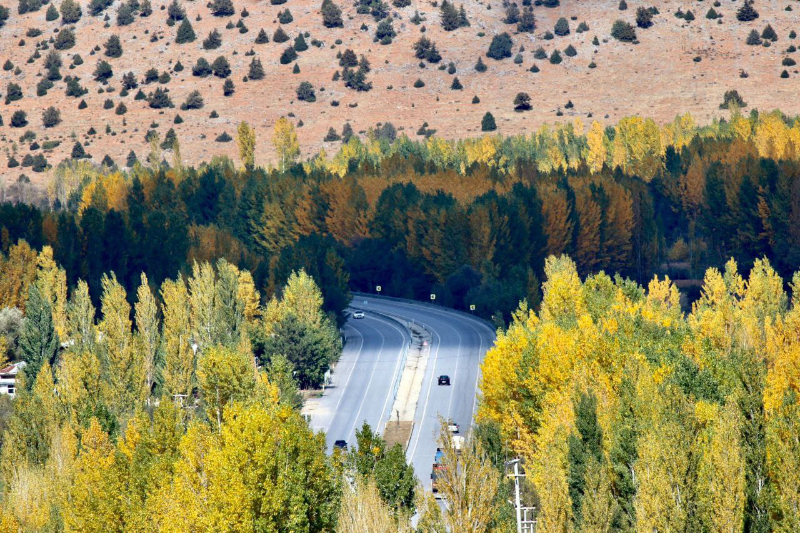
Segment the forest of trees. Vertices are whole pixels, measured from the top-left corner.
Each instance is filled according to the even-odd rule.
[[[314,433],[300,411],[303,402],[299,388],[318,386],[326,369],[339,357],[341,346],[333,318],[322,310],[322,294],[312,278],[302,271],[291,274],[277,295],[263,305],[250,273],[220,259],[216,264],[194,263],[190,276],[164,280],[157,292],[143,273],[132,306],[124,289],[113,274],[101,277],[100,309],[94,309],[88,285],[80,280],[69,290],[66,276],[47,245],[38,254],[22,241],[13,246],[0,274],[0,355],[27,363],[19,374],[15,400],[0,395],[2,495],[0,499],[0,531],[340,531],[353,533],[407,530],[411,515],[418,510],[425,531],[441,531],[466,522],[507,528],[509,512],[501,497],[499,465],[487,459],[482,436],[471,437],[460,458],[451,452],[446,459],[453,475],[442,480],[442,489],[463,505],[444,513],[419,483],[399,443],[390,448],[365,422],[350,452],[327,455],[324,433]],[[456,464],[467,459],[490,484],[461,491],[466,475]]]
[[[522,305],[483,363],[479,420],[497,427],[513,453],[522,456],[539,505],[538,531],[798,531],[800,527],[800,305],[800,271],[791,279],[791,305],[782,280],[766,260],[756,260],[748,277],[740,275],[735,260],[706,272],[701,296],[686,316],[678,305],[678,289],[667,279],[654,278],[645,289],[636,283],[599,274],[580,279],[575,262],[564,256],[547,258],[543,300],[538,313]]]
[[[325,296],[325,311],[341,312],[351,290],[370,291],[381,284],[387,294],[426,299],[432,291],[442,303],[462,309],[473,303],[480,314],[509,316],[521,298],[537,304],[544,257],[566,253],[573,257],[582,276],[603,270],[645,283],[665,266],[680,267],[679,278],[697,280],[689,299],[697,298],[700,277],[707,267],[721,267],[732,256],[746,272],[758,257],[766,257],[785,279],[800,267],[800,122],[777,113],[753,114],[734,114],[730,120],[699,128],[688,114],[663,127],[634,116],[606,129],[594,122],[586,133],[579,122],[547,127],[523,137],[488,136],[451,142],[434,137],[422,142],[373,136],[365,141],[354,135],[333,158],[323,153],[302,164],[291,124],[280,120],[279,167],[266,169],[254,165],[252,128],[238,128],[244,168],[237,169],[230,160],[218,159],[194,169],[165,163],[161,154],[127,172],[73,160],[60,166],[48,191],[51,210],[11,203],[0,206],[0,243],[4,252],[21,237],[37,250],[48,244],[66,270],[70,287],[79,276],[88,282],[96,306],[101,275],[112,270],[130,294],[143,270],[155,285],[190,268],[193,261],[214,261],[220,257],[252,272],[258,289],[270,297],[293,270],[302,268],[317,280]]]
[[[663,127],[634,116],[614,126],[563,124],[518,137],[487,136],[457,141],[352,136],[337,154],[300,162],[296,135],[286,119],[276,125],[277,168],[256,166],[254,131],[243,123],[238,132],[242,168],[224,158],[193,168],[165,162],[156,142],[145,166],[135,160],[128,172],[74,160],[60,165],[47,192],[48,205],[0,204],[0,354],[26,363],[16,400],[1,399],[3,530],[167,530],[405,530],[410,514],[419,511],[419,531],[507,530],[512,523],[503,459],[521,455],[526,472],[525,493],[535,499],[541,531],[597,530],[720,531],[796,531],[800,526],[800,365],[800,305],[800,121],[778,113],[741,115],[734,110],[730,119],[699,128],[688,114]],[[495,317],[500,333],[483,366],[478,423],[461,458],[449,453],[452,478],[443,481],[449,504],[444,512],[415,486],[410,465],[366,426],[349,454],[326,455],[325,443],[300,414],[299,388],[315,388],[341,349],[337,328],[354,290],[371,291],[380,283],[386,294],[425,299],[434,291],[438,302]],[[664,272],[677,272],[692,290],[684,300]]]

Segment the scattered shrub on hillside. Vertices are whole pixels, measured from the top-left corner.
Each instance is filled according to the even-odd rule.
[[[504,24],[518,24],[520,17],[520,11],[516,3],[511,2],[506,9],[505,16],[503,20]]]
[[[113,58],[118,58],[122,56],[123,51],[120,39],[118,35],[115,34],[110,36],[104,44],[105,51],[104,53],[106,57]]]
[[[577,51],[571,43],[564,51],[565,55],[569,57],[574,57],[577,55]]]
[[[167,13],[168,17],[167,21],[169,25],[173,25],[175,22],[179,22],[186,18],[186,13],[184,9],[177,0],[172,0],[167,9]]]
[[[235,11],[233,4],[231,0],[212,0],[210,8],[211,12],[214,16],[221,17],[226,17],[234,15]]]
[[[764,29],[761,34],[761,39],[769,40],[774,42],[778,40],[778,37],[775,31],[770,24],[768,24]]]
[[[753,0],[745,0],[744,3],[738,11],[737,10],[736,16],[739,21],[746,22],[754,20],[759,17],[759,13],[754,9],[753,4]]]
[[[192,68],[192,72],[194,76],[201,77],[205,77],[211,74],[212,70],[210,65],[206,59],[201,57],[197,60],[196,64]]]
[[[481,124],[481,132],[488,132],[495,131],[497,128],[495,120],[493,116],[490,112],[486,112],[482,119]]]
[[[116,23],[119,26],[126,26],[132,24],[134,21],[134,9],[130,2],[123,2],[117,10]]]
[[[117,106],[115,110],[115,114],[120,116],[125,114],[126,112],[127,114],[127,108],[124,102],[120,102]]]
[[[302,52],[308,50],[308,45],[302,33],[301,33],[295,38],[294,42],[293,47],[296,52]]]
[[[559,51],[558,50],[554,50],[550,56],[549,60],[551,64],[559,64],[561,63],[563,59]]]
[[[199,91],[198,90],[194,90],[190,92],[185,101],[180,107],[181,110],[185,110],[200,109],[204,106],[204,101]]]
[[[354,51],[350,49],[346,49],[339,58],[339,66],[346,67],[354,67],[358,65],[358,60],[357,56]]]
[[[20,85],[14,82],[10,82],[7,87],[6,91],[5,104],[7,105],[11,102],[17,101],[23,98],[23,93]]]
[[[159,87],[153,92],[149,94],[147,99],[150,108],[156,109],[169,108],[173,107],[173,104],[166,90]]]
[[[518,31],[522,33],[532,33],[535,29],[535,19],[533,11],[530,6],[526,6],[523,10],[517,28]]]
[[[636,13],[636,23],[639,28],[645,29],[651,27],[653,24],[652,20],[653,18],[653,13],[650,9],[643,7],[638,7]]]
[[[630,24],[622,20],[618,20],[613,23],[611,34],[614,38],[622,42],[634,42],[636,39],[636,33],[634,27]]]
[[[757,30],[752,29],[749,34],[746,40],[746,44],[752,46],[761,45],[762,41],[760,36]]]
[[[307,81],[302,81],[296,89],[296,93],[298,100],[306,102],[316,102],[316,96],[314,88],[312,84]]]
[[[496,60],[501,60],[505,58],[511,57],[512,53],[511,51],[513,43],[509,34],[504,32],[504,33],[494,36],[486,55]]]
[[[230,64],[224,56],[218,56],[211,65],[212,72],[216,77],[223,78],[227,78],[231,73]]]
[[[569,34],[570,30],[568,22],[566,18],[563,17],[559,18],[554,27],[554,31],[555,35],[561,36],[565,36]]]
[[[52,106],[50,106],[42,112],[42,123],[45,128],[49,128],[53,127],[57,125],[61,122],[61,115],[59,110]]]
[[[46,21],[50,22],[54,21],[58,19],[60,15],[59,12],[51,2],[46,12],[45,19]]]
[[[378,25],[376,30],[375,39],[383,45],[387,45],[391,43],[393,39],[397,34],[393,27],[392,20],[389,18],[384,18]]]
[[[264,44],[269,43],[269,38],[267,34],[263,28],[262,28],[257,35],[256,39],[254,40],[255,44]]]
[[[323,20],[323,25],[328,28],[343,27],[342,12],[340,8],[331,0],[323,0],[321,8],[321,12]]]
[[[298,58],[297,53],[293,47],[291,45],[285,49],[281,55],[279,60],[281,64],[290,64]]]
[[[222,44],[222,38],[220,34],[216,28],[208,34],[207,38],[203,41],[202,45],[203,49],[210,50],[219,48]]]
[[[56,50],[67,50],[72,48],[75,44],[75,35],[73,31],[69,28],[62,28],[58,33],[53,45]]]
[[[230,78],[227,78],[223,84],[223,95],[226,97],[233,95],[235,91],[235,87],[234,84]]]
[[[282,28],[280,25],[275,31],[273,35],[273,42],[278,43],[282,43],[288,41],[290,38]]]
[[[184,18],[179,27],[177,31],[175,42],[178,44],[183,44],[195,41],[196,39],[196,35],[190,22],[188,18]]]
[[[256,81],[264,79],[265,73],[263,66],[260,60],[256,58],[253,58],[249,66],[248,73],[248,78],[251,80],[256,80]]]
[[[113,0],[93,0],[89,3],[88,10],[91,16],[95,16],[99,15],[106,9],[112,5]]]
[[[441,56],[438,51],[434,42],[423,36],[413,45],[415,52],[415,58],[426,60],[431,63],[437,63],[441,60]]]
[[[441,21],[442,26],[445,31],[452,31],[462,27],[466,27],[470,25],[465,12],[463,5],[457,10],[454,4],[446,0],[443,1],[440,7]]]
[[[105,82],[113,76],[113,72],[112,68],[110,64],[104,60],[99,60],[93,73],[94,79],[100,82]]]
[[[11,127],[16,128],[20,128],[25,126],[28,124],[26,111],[18,110],[12,114],[12,117],[10,123]]]
[[[286,10],[278,13],[277,17],[280,24],[288,24],[294,21],[292,14],[288,8]]]
[[[719,107],[721,109],[730,109],[732,105],[737,108],[743,108],[747,107],[747,104],[739,94],[737,90],[727,90],[724,95],[723,100]]]

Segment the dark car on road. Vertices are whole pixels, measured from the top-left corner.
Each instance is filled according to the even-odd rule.
[[[348,447],[347,441],[343,440],[336,440],[334,443],[334,448],[337,448],[342,450],[347,451]]]
[[[438,379],[438,385],[450,385],[450,377],[446,375],[440,375]]]

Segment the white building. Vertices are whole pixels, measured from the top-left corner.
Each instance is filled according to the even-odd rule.
[[[6,394],[13,398],[16,393],[16,383],[17,375],[22,368],[27,364],[23,360],[22,362],[14,363],[8,365],[0,370],[0,394]]]

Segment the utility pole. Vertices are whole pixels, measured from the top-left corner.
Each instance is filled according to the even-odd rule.
[[[513,466],[514,470],[513,474],[508,474],[508,477],[514,477],[515,499],[514,504],[516,516],[517,529],[517,533],[535,533],[536,520],[533,518],[535,511],[535,507],[523,507],[521,502],[519,478],[525,477],[525,474],[519,472],[519,458],[510,461],[506,462],[506,466]]]

